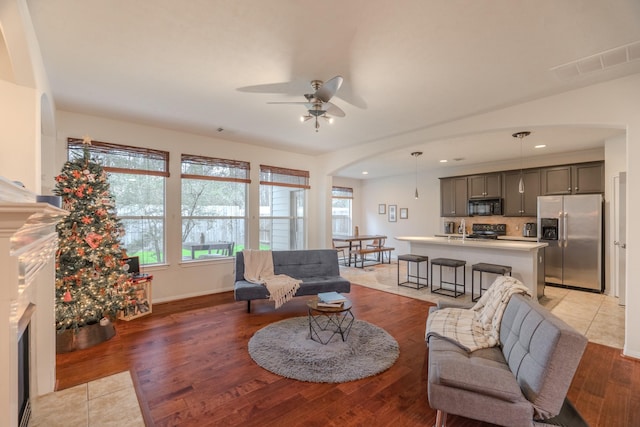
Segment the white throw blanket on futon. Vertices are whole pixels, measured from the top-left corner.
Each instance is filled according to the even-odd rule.
[[[244,279],[250,282],[264,285],[267,289],[269,293],[269,299],[275,302],[275,308],[277,309],[292,298],[300,287],[301,281],[283,274],[275,275],[272,255],[272,251],[268,250],[263,251],[257,250],[243,250],[244,262]]]
[[[450,340],[469,352],[499,345],[500,324],[505,310],[511,296],[515,294],[529,294],[529,290],[518,280],[509,276],[499,276],[471,309],[449,308],[440,309],[430,313],[428,317],[425,337],[428,342],[430,336],[438,336]]]

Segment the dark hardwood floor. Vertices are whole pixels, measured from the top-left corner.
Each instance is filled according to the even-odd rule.
[[[276,311],[269,301],[254,301],[252,313],[246,313],[246,302],[234,302],[231,292],[154,305],[152,314],[129,322],[117,321],[117,335],[109,341],[89,349],[57,356],[58,389],[63,389],[126,370],[131,372],[146,423],[150,426],[338,426],[433,426],[436,413],[429,408],[426,387],[427,366],[424,338],[425,322],[430,303],[353,285],[350,296],[356,318],[384,327],[400,344],[400,358],[389,370],[371,378],[340,384],[305,383],[280,377],[257,366],[248,355],[247,344],[253,333],[267,324],[285,318],[306,315],[306,297],[296,298]],[[640,361],[622,357],[618,349],[590,343],[569,392],[569,398],[591,426],[640,426]],[[450,415],[447,424],[452,427],[488,426],[489,424]]]

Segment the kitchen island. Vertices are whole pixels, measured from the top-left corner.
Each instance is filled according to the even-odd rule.
[[[512,276],[523,282],[529,289],[535,300],[539,299],[544,293],[544,248],[549,244],[536,242],[486,239],[474,239],[458,237],[432,237],[410,236],[397,236],[396,240],[409,242],[412,254],[419,255],[426,255],[431,259],[440,257],[458,259],[466,261],[466,291],[471,294],[471,266],[476,263],[488,263],[512,266]],[[476,283],[478,280],[478,273],[476,273]],[[437,274],[437,269],[434,269],[434,274]]]

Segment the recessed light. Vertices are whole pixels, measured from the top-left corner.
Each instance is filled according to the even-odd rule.
[[[363,171],[362,174],[364,175],[368,175],[368,171]]]
[[[445,163],[449,161],[445,159],[444,159],[443,159],[438,162],[443,163]]]
[[[533,147],[537,149],[540,148],[544,148],[547,146],[544,144],[540,144],[542,145],[537,145]]]

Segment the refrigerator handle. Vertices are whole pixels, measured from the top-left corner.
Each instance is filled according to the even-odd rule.
[[[569,213],[565,212],[563,214],[563,246],[566,247],[567,247],[568,235],[567,225],[568,221],[567,216],[568,218],[568,214]]]

